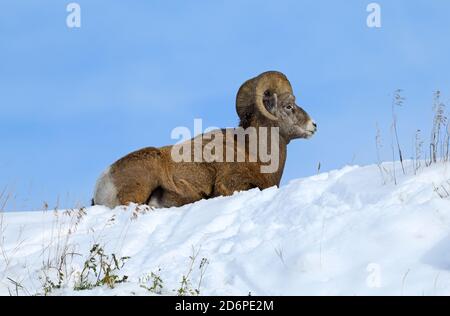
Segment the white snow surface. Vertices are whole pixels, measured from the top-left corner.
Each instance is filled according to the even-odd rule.
[[[137,205],[111,209],[100,206],[89,207],[75,228],[73,224],[78,211],[7,212],[2,215],[0,271],[0,295],[29,295],[42,293],[43,264],[57,257],[65,244],[76,253],[65,268],[68,272],[62,288],[53,290],[51,295],[151,295],[140,284],[140,278],[152,272],[158,273],[163,281],[162,295],[175,295],[183,275],[187,273],[193,248],[199,253],[190,277],[193,287],[197,286],[200,275],[199,265],[201,258],[207,258],[209,262],[200,287],[200,295],[273,295],[450,295],[450,198],[441,198],[437,192],[450,191],[450,164],[438,164],[420,170],[416,176],[409,168],[406,176],[397,168],[397,186],[391,180],[384,184],[377,166],[358,167],[354,166],[293,181],[283,187],[237,193],[233,196],[204,200],[178,208],[152,210],[140,213],[133,219]],[[105,286],[83,291],[73,291],[73,285],[94,243],[102,244],[106,253],[130,257],[119,274],[128,276],[128,281],[111,289]],[[20,282],[18,289],[13,282]]]

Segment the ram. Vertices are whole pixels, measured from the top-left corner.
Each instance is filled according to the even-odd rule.
[[[296,105],[291,84],[284,74],[274,71],[269,71],[245,82],[237,92],[236,107],[240,122],[237,128],[217,130],[196,137],[179,144],[159,148],[149,147],[131,153],[115,162],[103,172],[97,182],[92,203],[112,207],[132,203],[145,204],[156,208],[178,206],[213,197],[231,195],[235,192],[256,188],[263,189],[279,185],[283,173],[287,152],[287,146],[292,139],[309,138],[317,131],[317,125],[303,109]],[[278,162],[272,170],[268,169],[267,153]],[[196,149],[200,148],[200,153],[210,153],[209,157],[198,157]],[[173,158],[176,153],[188,159]],[[216,139],[215,146],[211,146],[212,139]],[[217,148],[217,140],[224,148]],[[260,151],[265,151],[265,155],[261,155]]]

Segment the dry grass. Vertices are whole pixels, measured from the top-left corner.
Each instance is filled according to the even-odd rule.
[[[439,90],[434,93],[433,108],[434,115],[433,120],[433,124],[430,143],[430,164],[438,162],[439,157],[444,161],[448,161],[448,154],[449,150],[448,145],[448,128],[446,132],[444,127],[448,127],[447,123],[447,117],[445,113],[446,106],[441,100],[441,93]]]
[[[5,218],[5,211],[7,206],[11,199],[12,195],[7,186],[0,192],[0,263],[2,268],[0,272],[0,283],[6,283],[6,286],[10,295],[29,294],[28,290],[22,285],[23,280],[16,280],[12,278],[7,276],[10,267],[16,255],[19,251],[23,245],[24,241],[23,234],[23,228],[20,229],[16,238],[15,245],[12,249],[7,249],[5,246],[6,242],[7,224]],[[24,278],[22,275],[22,279]]]
[[[396,107],[400,107],[403,106],[405,99],[402,95],[402,89],[398,89],[394,91],[394,93],[391,106],[392,114],[392,130],[393,134],[395,137],[395,143],[397,147],[397,150],[400,163],[402,168],[403,174],[406,174],[405,169],[403,162],[403,153],[401,149],[398,133],[397,120],[397,115],[395,109]],[[394,140],[392,140],[393,161],[395,161],[394,146]],[[395,169],[395,165],[394,168],[394,180],[396,183]]]
[[[9,198],[9,194],[7,192],[7,187],[5,187],[0,194],[0,249],[1,259],[4,263],[4,270],[6,270],[9,265],[9,258],[4,245],[5,245],[5,238],[6,225],[4,215],[4,211],[7,204]],[[4,278],[0,278],[0,279],[0,280]]]
[[[417,173],[420,169],[422,165],[422,163],[423,143],[424,143],[421,136],[421,130],[419,129],[417,129],[415,136],[415,144],[414,142],[415,149],[414,168],[414,174],[418,174]]]
[[[445,181],[445,182],[438,185],[433,184],[435,193],[442,199],[446,199],[450,198],[450,180]]]
[[[81,208],[77,210],[73,209],[59,212],[56,208],[53,212],[54,219],[52,225],[49,241],[43,240],[42,250],[40,256],[42,260],[39,278],[44,296],[50,293],[55,289],[59,289],[67,285],[75,271],[72,264],[75,257],[82,255],[76,252],[77,246],[72,240],[72,236],[76,232],[81,221],[86,214],[86,208]]]
[[[382,145],[381,131],[377,123],[375,140],[376,144],[376,151],[378,168],[384,185],[390,181],[397,185],[398,180],[398,175],[396,171],[396,162],[400,162],[401,168],[404,175],[408,174],[409,170],[412,170],[413,174],[417,174],[421,168],[427,167],[440,162],[446,162],[450,161],[450,127],[446,110],[446,104],[441,101],[442,97],[441,92],[437,91],[433,93],[432,110],[433,115],[431,127],[431,136],[429,146],[429,152],[424,151],[424,141],[422,137],[422,129],[415,130],[412,154],[410,155],[412,162],[412,167],[408,169],[404,159],[405,155],[402,149],[401,142],[399,137],[398,116],[395,108],[403,107],[405,99],[402,95],[403,91],[399,89],[394,91],[391,105],[392,121],[390,131],[391,138],[390,151],[392,166],[391,170],[387,170],[383,165],[381,151],[383,146]]]

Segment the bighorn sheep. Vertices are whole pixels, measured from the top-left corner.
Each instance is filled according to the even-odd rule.
[[[164,207],[179,206],[208,198],[231,195],[236,191],[242,191],[254,188],[264,189],[274,186],[279,186],[285,163],[288,143],[293,139],[310,137],[317,131],[317,125],[303,109],[296,105],[291,85],[284,74],[271,70],[247,81],[241,86],[237,94],[236,107],[240,121],[239,128],[217,130],[208,134],[204,134],[177,145],[158,148],[149,147],[131,153],[112,164],[100,177],[96,185],[93,203],[113,207],[130,203],[147,204],[153,207]],[[225,151],[234,158],[240,154],[245,157],[244,161],[234,162],[225,159],[213,161],[203,158],[199,161],[190,150],[200,143],[200,150],[206,150],[212,134],[216,137],[225,136],[219,140],[224,150],[219,152],[219,157],[225,157]],[[255,153],[250,141],[250,129],[254,130],[258,141],[268,139],[269,147],[280,163],[270,172],[261,172],[262,168],[267,162]],[[193,160],[189,161],[174,161],[173,153],[178,151],[180,147],[188,145],[181,150]],[[237,141],[237,129],[244,131],[244,141]],[[262,150],[261,142],[257,142],[257,150]],[[226,136],[234,134],[231,141]]]

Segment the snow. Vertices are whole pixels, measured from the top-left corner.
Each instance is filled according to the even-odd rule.
[[[416,176],[408,167],[409,174],[403,175],[397,165],[397,186],[390,179],[384,185],[378,166],[353,166],[294,181],[283,187],[236,193],[232,196],[205,200],[178,208],[147,210],[136,205],[111,209],[99,206],[87,208],[77,223],[78,210],[4,213],[2,217],[2,235],[0,265],[0,295],[42,293],[43,262],[55,261],[65,245],[76,253],[66,266],[67,275],[62,288],[53,290],[51,295],[148,295],[152,294],[140,286],[142,277],[154,272],[159,274],[163,282],[162,295],[175,295],[182,278],[188,271],[193,250],[199,252],[190,278],[195,289],[200,277],[199,261],[205,257],[209,261],[200,288],[200,295],[273,295],[450,295],[450,198],[441,198],[435,188],[449,188],[450,164],[440,163],[420,170]],[[119,284],[113,289],[103,286],[83,291],[73,291],[73,285],[94,243],[102,245],[107,253],[130,257],[119,274],[128,276],[127,282]],[[388,171],[392,166],[387,163],[383,165]],[[21,284],[17,289],[12,280]]]

